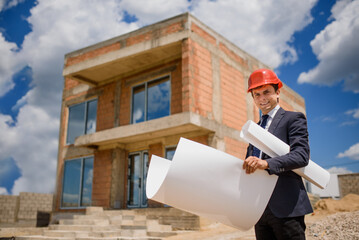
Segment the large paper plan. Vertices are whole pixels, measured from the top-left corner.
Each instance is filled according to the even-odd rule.
[[[240,135],[244,140],[250,143],[271,157],[282,156],[286,154],[290,151],[289,145],[282,141],[278,138],[272,134],[265,130],[257,124],[250,120],[249,119],[242,128]],[[330,173],[321,167],[311,160],[310,160],[308,165],[305,167],[293,170],[293,171],[299,175],[317,186],[322,189],[326,187],[330,179]]]
[[[242,168],[243,160],[202,144],[183,138],[181,138],[178,144],[172,161],[153,155],[152,155],[147,177],[146,190],[147,197],[154,200],[228,225],[239,229],[246,230],[254,226],[261,216],[269,200],[277,180],[277,175],[270,175],[265,171],[256,171],[252,174],[246,174]]]

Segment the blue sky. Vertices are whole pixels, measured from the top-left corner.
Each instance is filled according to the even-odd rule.
[[[223,0],[219,1],[207,0],[179,0],[173,1],[163,0],[139,1],[123,0],[92,1],[80,0],[56,0],[52,1],[40,0],[0,0],[0,194],[17,194],[22,191],[39,192],[53,192],[55,183],[59,121],[63,81],[62,73],[64,54],[188,11],[204,23],[212,28],[241,48],[275,69],[282,81],[305,98],[311,149],[311,159],[333,173],[359,172],[359,17],[359,0],[352,1],[348,0],[269,0],[265,1]]]

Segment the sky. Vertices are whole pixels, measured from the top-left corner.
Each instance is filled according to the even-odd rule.
[[[135,0],[90,0],[0,0],[0,194],[11,194],[16,195],[22,192],[54,193],[56,173],[61,102],[64,81],[62,74],[65,54],[183,13],[188,12],[238,46],[275,70],[281,80],[291,88],[305,98],[312,160],[332,173],[359,173],[359,0],[250,0]]]

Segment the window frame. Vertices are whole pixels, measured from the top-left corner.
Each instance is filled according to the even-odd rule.
[[[98,103],[98,97],[90,99],[78,103],[72,104],[67,106],[67,113],[68,111],[66,131],[65,145],[70,145],[75,143],[73,143],[69,142],[68,136],[69,138],[69,133],[70,127],[69,129],[70,117],[70,108],[77,106],[81,104],[85,104],[84,118],[83,120],[84,126],[83,124],[82,134],[78,136],[81,136],[87,134],[87,124],[89,119],[88,118],[88,111],[89,103],[95,101],[96,101],[96,122],[95,131],[96,133],[97,125],[97,121]]]
[[[90,155],[88,156],[80,157],[68,159],[64,161],[63,168],[62,181],[62,185],[60,201],[60,209],[84,209],[89,206],[85,205],[83,205],[82,207],[81,202],[83,198],[82,192],[83,194],[83,181],[84,173],[85,159],[92,158],[93,164],[94,162],[94,155]],[[76,161],[74,160],[81,160],[81,165],[80,180],[78,192],[79,195],[77,203],[77,207],[69,207],[63,206],[63,197],[65,178],[65,166],[66,162],[72,161]],[[92,191],[91,193],[91,205],[89,205],[92,206]],[[92,179],[92,183],[91,188],[93,188],[93,177]],[[94,165],[92,169],[93,171],[94,167]]]
[[[133,120],[134,94],[134,89],[142,85],[145,85],[145,103],[144,116],[144,120],[143,122],[149,121],[151,120],[147,120],[148,102],[148,85],[152,83],[153,82],[163,79],[168,78],[169,84],[170,82],[169,91],[169,116],[171,115],[171,111],[172,93],[172,81],[171,74],[167,74],[162,76],[154,78],[150,80],[142,82],[131,87],[130,112],[130,124],[137,124],[133,122],[134,118]],[[153,120],[155,119],[150,119]],[[142,122],[137,122],[140,123]]]

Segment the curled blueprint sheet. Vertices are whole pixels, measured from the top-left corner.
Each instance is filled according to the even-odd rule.
[[[265,130],[257,124],[250,120],[242,127],[240,135],[244,140],[255,146],[266,154],[271,157],[281,156],[287,154],[290,150],[289,145],[282,141],[278,138],[272,134]],[[293,171],[299,175],[317,186],[322,189],[326,187],[330,179],[330,175],[329,172],[322,168],[314,162],[310,160],[308,165],[305,167],[293,170]]]
[[[246,230],[254,226],[262,214],[269,200],[277,180],[277,176],[273,175],[271,176],[265,171],[259,170],[251,174],[246,174],[242,168],[243,162],[242,160],[223,152],[187,139],[181,137],[172,161],[153,155],[152,155],[147,177],[146,192],[148,198],[198,215],[239,229]]]

